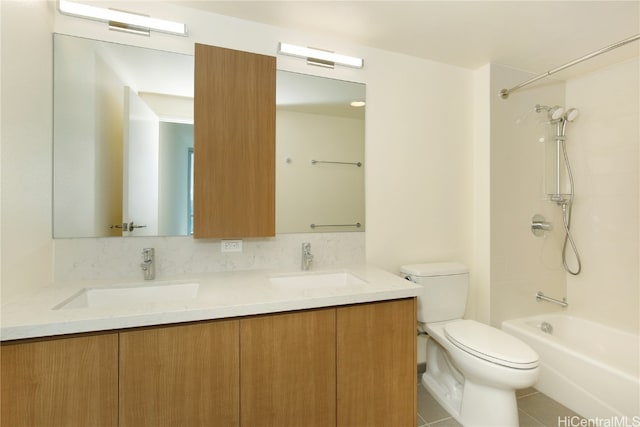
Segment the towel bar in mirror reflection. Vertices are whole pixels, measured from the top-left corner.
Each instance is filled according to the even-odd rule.
[[[315,223],[310,224],[310,228],[312,229],[319,228],[323,228],[344,227],[352,227],[359,228],[363,225],[359,222],[355,222],[357,223],[349,224],[313,224]]]

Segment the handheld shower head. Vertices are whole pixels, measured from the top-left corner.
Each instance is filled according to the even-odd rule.
[[[571,108],[567,110],[564,116],[565,120],[572,122],[577,118],[579,114],[579,110],[575,108]]]
[[[556,105],[550,109],[548,113],[551,120],[556,120],[560,119],[563,115],[564,111],[564,108]]]
[[[557,120],[561,119],[564,113],[564,108],[560,106],[557,105],[552,107],[547,106],[538,104],[535,108],[536,108],[536,112],[547,111],[549,116],[550,120]]]

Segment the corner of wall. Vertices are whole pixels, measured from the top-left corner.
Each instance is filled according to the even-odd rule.
[[[473,227],[471,263],[470,268],[470,290],[466,316],[488,324],[490,320],[490,226],[490,136],[490,90],[491,64],[486,64],[474,72],[473,113],[473,156],[472,173],[470,177],[473,197],[470,221]]]
[[[2,42],[1,56],[2,100],[1,120],[2,126],[2,218],[1,228],[2,242],[2,294],[3,302],[11,299],[15,294],[28,292],[51,283],[52,267],[51,215],[51,175],[52,65],[51,35],[55,3],[48,1],[0,1]],[[29,23],[26,32],[24,27],[25,23]]]

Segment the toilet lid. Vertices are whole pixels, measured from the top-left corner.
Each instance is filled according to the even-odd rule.
[[[466,352],[493,363],[518,369],[531,369],[538,366],[539,356],[528,345],[503,331],[472,320],[462,320],[445,325],[445,336],[454,345]]]

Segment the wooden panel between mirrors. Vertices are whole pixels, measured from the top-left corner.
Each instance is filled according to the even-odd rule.
[[[266,237],[275,235],[275,107],[276,61],[275,57],[256,54],[200,44],[196,44],[195,51],[194,141],[194,238]]]

